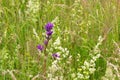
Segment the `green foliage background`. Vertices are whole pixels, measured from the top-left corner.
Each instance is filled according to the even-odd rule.
[[[35,12],[27,9],[29,8],[25,5],[27,5],[29,0],[0,0],[0,80],[12,80],[11,76],[8,74],[3,74],[4,69],[5,70],[18,70],[18,72],[14,73],[17,79],[20,80],[31,80],[30,76],[29,78],[29,73],[33,75],[35,75],[41,70],[39,66],[36,62],[32,62],[37,56],[38,50],[37,52],[36,45],[40,43],[44,40],[44,36],[41,34],[45,32],[44,27],[44,25],[48,22],[52,21],[57,17],[59,17],[59,23],[55,24],[60,28],[60,32],[57,32],[57,34],[53,36],[53,42],[58,36],[62,38],[61,43],[62,41],[62,46],[66,47],[70,50],[70,54],[73,56],[71,65],[68,66],[73,69],[74,69],[74,72],[78,72],[77,68],[81,65],[82,65],[85,60],[89,59],[89,54],[93,54],[91,53],[90,53],[94,48],[98,41],[98,37],[101,36],[105,37],[105,39],[100,47],[100,54],[102,55],[101,58],[96,61],[96,67],[97,71],[95,71],[95,73],[91,75],[90,80],[101,80],[104,75],[105,77],[105,73],[108,66],[107,67],[107,62],[109,62],[117,66],[119,73],[120,73],[120,54],[119,50],[120,50],[119,46],[120,36],[120,1],[118,0],[81,0],[75,4],[75,0],[32,0],[39,3],[38,11],[34,13]],[[35,29],[39,36],[39,40],[37,39],[33,33],[33,29]],[[114,69],[113,70],[113,74],[117,76],[113,79],[115,80],[119,80],[119,77]],[[80,61],[76,62],[77,54],[81,54]],[[70,73],[68,75],[66,72],[65,76],[66,76],[65,80],[70,80],[71,78],[69,77]],[[34,8],[34,5],[31,6]],[[25,12],[28,11],[28,13]]]

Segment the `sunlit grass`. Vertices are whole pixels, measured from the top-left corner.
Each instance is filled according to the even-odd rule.
[[[119,80],[120,76],[120,50],[119,46],[120,36],[120,0],[0,0],[0,80],[36,80],[35,77],[39,80],[43,80],[42,69],[43,60],[38,61],[38,51],[36,46],[44,41],[45,37],[45,29],[44,27],[46,23],[51,22],[54,24],[54,30],[52,38],[48,47],[49,56],[48,58],[48,62],[47,66],[48,74],[52,74],[55,77],[59,76],[60,80],[110,80]],[[57,72],[53,74],[50,72],[49,68],[55,60],[51,58],[51,53],[56,51],[61,51],[61,61],[57,63],[61,69]],[[82,66],[86,65],[85,62],[89,62],[98,54],[102,55],[94,61],[96,70],[90,73],[92,71],[83,70]],[[60,37],[60,44],[57,48],[53,43]],[[67,53],[61,50],[66,48],[69,54],[65,54]],[[79,73],[83,74],[84,78],[79,78],[81,77]],[[49,80],[49,76],[44,76]],[[89,78],[85,78],[85,76],[89,76]],[[56,78],[51,80],[59,80]],[[61,49],[58,47],[62,47]],[[43,54],[40,55],[43,56]]]

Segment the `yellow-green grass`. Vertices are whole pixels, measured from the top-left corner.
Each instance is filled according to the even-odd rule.
[[[106,65],[109,65],[105,63],[110,63],[114,65],[115,66],[117,66],[118,72],[114,69],[112,70],[115,76],[114,80],[119,80],[119,76],[120,72],[120,54],[119,50],[120,50],[119,46],[120,36],[120,1],[118,0],[32,0],[30,1],[35,1],[34,4],[30,8],[26,6],[30,0],[0,0],[0,80],[16,80],[8,73],[3,72],[9,70],[11,71],[14,70],[13,73],[17,80],[30,80],[37,74],[42,71],[41,64],[42,66],[42,62],[38,63],[36,62],[32,62],[33,60],[37,60],[38,54],[37,56],[38,51],[36,46],[42,43],[45,38],[46,37],[42,34],[45,33],[44,27],[47,22],[51,22],[57,18],[58,18],[59,22],[54,22],[55,24],[54,28],[57,29],[57,26],[60,30],[57,31],[55,35],[53,33],[53,35],[50,46],[59,36],[61,39],[61,45],[68,48],[72,56],[71,64],[66,64],[67,66],[63,65],[64,69],[67,72],[64,72],[64,80],[72,80],[70,71],[68,70],[71,69],[75,75],[78,71],[79,66],[83,65],[83,62],[88,59],[89,59],[89,55],[93,53],[92,52],[98,41],[99,36],[101,36],[105,38],[100,46],[100,52],[102,60],[100,60],[102,61],[97,63],[101,70],[97,69],[99,72],[93,73],[89,79],[90,80],[101,80],[105,75],[106,70],[108,66]],[[38,40],[35,34],[34,35],[33,28],[39,36]],[[38,10],[34,12],[29,8],[36,9]],[[81,57],[76,56],[80,53]],[[77,57],[80,61],[76,61]],[[104,67],[103,72],[101,67]],[[37,5],[38,3],[38,7],[33,7]],[[38,80],[42,80],[40,77]],[[65,63],[66,61],[68,59],[65,59]],[[28,76],[33,75],[33,77]]]

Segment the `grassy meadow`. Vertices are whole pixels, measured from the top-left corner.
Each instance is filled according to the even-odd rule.
[[[0,80],[120,80],[120,0],[0,0]],[[47,38],[47,34],[45,28],[48,22],[54,25],[53,29],[53,34],[52,34],[47,46],[46,46],[44,42]],[[39,44],[44,46],[44,50],[42,51],[37,48]],[[53,56],[54,53],[60,56]]]

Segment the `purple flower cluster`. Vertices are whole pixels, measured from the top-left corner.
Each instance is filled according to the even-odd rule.
[[[44,45],[47,46],[49,41],[51,37],[53,32],[52,29],[54,25],[52,23],[48,22],[45,26],[46,34],[46,40],[44,41]],[[44,47],[44,46],[39,44],[38,47],[37,45],[38,50],[43,51]]]
[[[49,24],[48,22],[45,26],[46,34],[47,34],[46,38],[49,39],[50,39],[51,36],[53,32],[52,30],[53,26],[53,24],[49,22]]]
[[[39,44],[38,47],[37,45],[38,50],[42,51],[44,48],[45,47]]]
[[[37,49],[41,51],[45,50],[52,35],[53,31],[52,30],[54,25],[52,23],[48,22],[45,26],[46,34],[46,39],[44,41],[44,45],[40,45],[40,43],[37,47]],[[51,57],[55,58],[59,58],[61,56],[57,53],[55,53],[51,55],[53,56]]]
[[[49,22],[45,25],[46,32],[47,30],[48,32],[51,31],[52,27],[53,29],[53,24]]]

